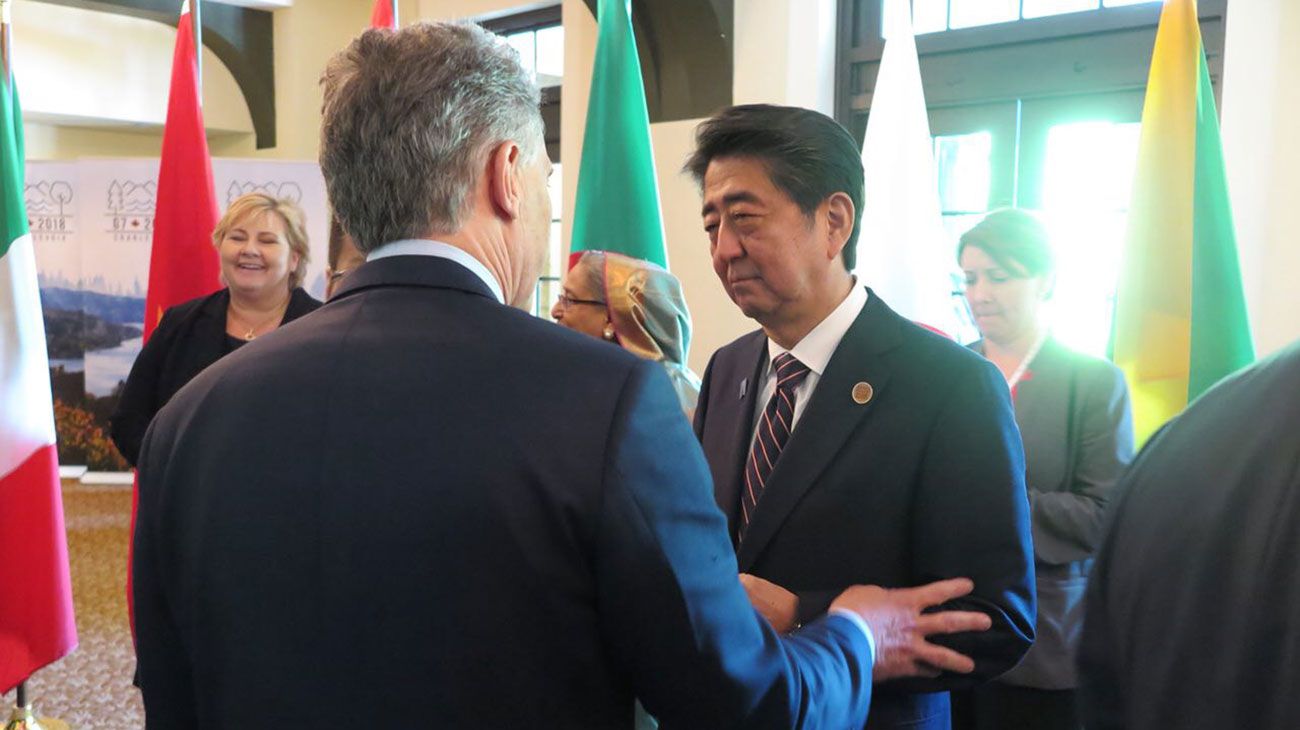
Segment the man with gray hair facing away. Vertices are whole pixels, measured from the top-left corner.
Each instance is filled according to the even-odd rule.
[[[525,314],[547,247],[550,214],[537,88],[506,44],[473,24],[431,24],[361,35],[325,71],[321,163],[335,212],[368,261],[350,274],[327,306],[231,355],[196,378],[154,419],[142,453],[134,584],[141,681],[149,727],[629,727],[635,696],[667,727],[861,727],[874,680],[972,668],[969,658],[927,642],[927,635],[988,629],[983,614],[921,611],[972,590],[961,578],[905,591],[855,585],[834,601],[830,614],[788,637],[777,636],[748,604],[723,519],[713,500],[707,467],[660,366]]]

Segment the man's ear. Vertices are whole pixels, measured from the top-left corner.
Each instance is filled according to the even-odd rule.
[[[513,220],[519,217],[522,199],[522,152],[518,144],[507,140],[494,148],[489,157],[487,171],[488,192],[495,209],[504,217]]]
[[[852,234],[855,223],[855,207],[850,196],[842,192],[836,192],[823,202],[827,224],[827,249],[828,259],[834,260],[839,258],[844,247]]]

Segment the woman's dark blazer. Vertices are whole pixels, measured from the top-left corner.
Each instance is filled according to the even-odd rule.
[[[1003,683],[1045,689],[1068,689],[1077,686],[1074,659],[1082,626],[1083,599],[1088,576],[1101,535],[1104,512],[1120,474],[1134,456],[1134,437],[1129,395],[1123,373],[1110,362],[1071,351],[1052,338],[1047,340],[1016,389],[1014,407],[1024,446],[1039,605],[1035,644],[1019,665],[998,680]],[[982,341],[970,346],[983,353]]]
[[[150,338],[136,358],[110,421],[111,438],[124,458],[135,467],[144,435],[152,418],[176,392],[200,372],[226,354],[226,316],[230,301],[229,291],[224,288],[216,293],[191,300],[167,309]],[[281,325],[319,308],[322,304],[300,288],[294,288]]]

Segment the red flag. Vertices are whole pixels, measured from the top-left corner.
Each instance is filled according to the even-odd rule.
[[[199,97],[195,51],[189,3],[185,0],[178,25],[166,122],[164,131],[154,223],[143,337],[148,339],[166,308],[219,289],[219,262],[210,238],[218,218],[212,171]]]
[[[144,340],[149,338],[167,308],[214,291],[220,287],[218,258],[210,238],[219,218],[212,172],[199,96],[197,69],[189,0],[184,0],[178,24],[167,113],[160,164],[144,324]],[[133,487],[131,522],[132,543],[128,558],[126,590],[129,614],[134,632],[131,565],[139,483]]]
[[[375,28],[382,28],[397,29],[397,20],[394,0],[375,0],[372,9],[370,23],[370,27]]]

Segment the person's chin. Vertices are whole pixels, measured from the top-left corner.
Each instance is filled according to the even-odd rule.
[[[751,319],[760,320],[773,310],[770,302],[757,297],[742,295],[733,295],[733,300],[742,313],[747,317]]]
[[[256,295],[265,291],[274,284],[270,277],[260,273],[254,275],[247,272],[225,277],[229,288],[242,294]]]

